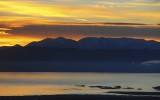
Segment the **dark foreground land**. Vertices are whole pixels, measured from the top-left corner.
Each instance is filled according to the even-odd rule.
[[[47,96],[43,95],[45,96],[2,96],[1,95],[0,100],[160,100],[160,97],[144,96],[117,96],[101,95],[55,95],[51,96],[51,95],[49,96],[45,95]]]

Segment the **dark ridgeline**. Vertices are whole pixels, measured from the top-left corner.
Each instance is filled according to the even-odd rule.
[[[160,43],[155,41],[147,41],[142,39],[122,38],[93,38],[95,37],[88,38],[84,38],[78,41],[70,40],[72,39],[66,39],[62,37],[54,39],[49,38],[36,42],[32,42],[24,47],[18,45],[11,47],[0,47],[0,71],[43,71],[78,72],[160,72]]]
[[[160,97],[146,96],[124,96],[116,95],[118,96],[112,95],[41,95],[39,96],[2,96],[1,95],[0,100],[159,100]]]
[[[91,37],[80,39],[79,41],[75,41],[70,39],[66,39],[62,37],[58,37],[60,38],[51,39],[53,38],[48,38],[41,41],[36,42],[32,42],[27,45],[27,47],[39,47],[56,48],[71,48],[88,49],[160,49],[160,43],[153,40],[147,41],[143,39],[124,38],[101,38]]]
[[[62,37],[58,37],[60,38],[51,39],[53,38],[47,38],[41,41],[37,42],[33,42],[29,43],[26,47],[40,47],[55,48],[77,48],[77,42],[73,40],[69,39],[66,39]]]

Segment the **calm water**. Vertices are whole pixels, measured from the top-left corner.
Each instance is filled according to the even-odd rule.
[[[50,94],[54,95],[59,94],[106,94],[103,92],[114,91],[156,91],[152,89],[152,87],[160,85],[160,74],[133,74],[123,73],[119,74],[115,73],[0,73],[0,94],[1,96],[8,95],[41,95]],[[129,90],[123,89],[116,90],[104,89],[92,88],[88,87],[94,85],[113,86],[119,85],[123,88],[129,87],[133,87],[134,89],[133,90]],[[79,87],[75,85],[85,85],[85,87]],[[144,90],[137,90],[138,88],[142,88]]]

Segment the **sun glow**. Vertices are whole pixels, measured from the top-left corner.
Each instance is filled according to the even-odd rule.
[[[24,46],[30,42],[35,41],[37,41],[41,39],[29,37],[15,36],[10,37],[12,36],[8,36],[2,37],[0,35],[0,46],[13,46],[17,44],[19,44],[23,46]]]

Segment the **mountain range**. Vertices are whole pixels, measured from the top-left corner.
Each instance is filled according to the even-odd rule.
[[[152,40],[137,39],[129,38],[95,38],[97,37],[84,38],[77,41],[70,39],[68,39],[61,37],[53,39],[51,38],[44,39],[40,41],[31,42],[25,46],[21,46],[17,44],[17,45],[9,47],[0,47],[0,71],[4,72],[23,72],[21,71],[28,72],[83,72],[135,72],[156,73],[160,73],[160,43]]]
[[[124,38],[99,38],[93,37],[83,38],[78,41],[72,40],[73,39],[68,39],[62,37],[56,38],[55,39],[49,38],[36,42],[32,42],[25,46],[32,47],[36,47],[59,48],[71,48],[88,49],[160,49],[160,42],[159,42],[152,40],[147,41],[143,39]]]

